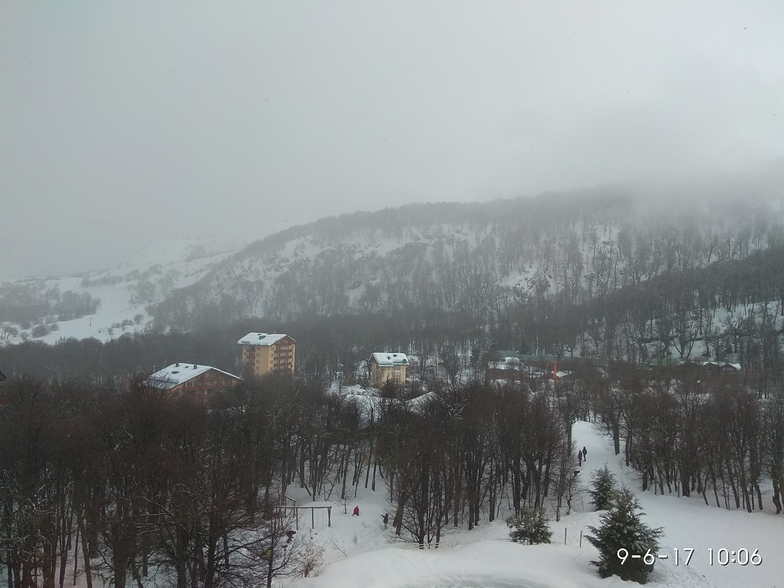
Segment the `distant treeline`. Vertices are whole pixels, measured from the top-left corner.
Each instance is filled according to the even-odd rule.
[[[40,280],[3,284],[0,288],[0,323],[9,322],[23,324],[41,320],[48,317],[54,320],[63,321],[95,313],[100,303],[100,299],[92,297],[89,293],[79,293],[68,290],[61,293],[58,287],[46,288],[45,281]],[[30,328],[29,324],[22,328]]]
[[[250,331],[289,333],[297,342],[297,372],[309,380],[327,381],[340,372],[351,377],[358,361],[366,359],[375,351],[397,351],[455,356],[471,349],[469,342],[485,340],[482,328],[461,322],[461,317],[442,313],[426,313],[409,322],[382,315],[355,315],[311,318],[285,323],[277,323],[255,319],[188,333],[179,332],[134,334],[128,333],[105,343],[93,338],[81,339],[68,338],[51,345],[36,341],[0,347],[0,368],[10,377],[27,375],[48,380],[78,380],[105,385],[122,384],[130,375],[142,372],[148,373],[180,361],[210,365],[240,375],[240,348],[236,341]]]
[[[738,362],[758,375],[757,386],[773,389],[782,382],[782,314],[784,310],[784,247],[776,246],[753,254],[743,260],[729,260],[704,267],[669,273],[615,290],[581,304],[576,304],[559,297],[528,300],[497,322],[494,337],[498,341],[540,350],[553,354],[577,352],[583,357],[594,357],[645,364],[653,359],[688,358],[698,349],[704,349],[702,358]]]
[[[221,263],[192,285],[173,291],[164,299],[147,307],[157,329],[191,330],[228,323],[250,316],[261,316],[279,322],[318,316],[375,313],[399,316],[430,310],[460,315],[475,325],[507,319],[523,305],[555,301],[560,304],[583,305],[621,289],[671,275],[703,269],[715,263],[739,262],[766,250],[780,250],[784,241],[784,220],[775,203],[722,200],[685,201],[657,206],[640,200],[621,189],[607,189],[602,193],[569,195],[555,194],[537,199],[514,199],[486,203],[413,205],[371,213],[358,213],[329,218],[285,231],[253,244]]]
[[[447,312],[425,306],[398,309],[395,313],[377,312],[327,316],[315,315],[285,322],[247,319],[190,332],[127,334],[104,344],[94,340],[63,340],[52,346],[34,342],[0,348],[0,367],[10,375],[29,374],[48,379],[81,378],[98,383],[142,371],[152,371],[178,361],[195,361],[235,372],[240,369],[237,339],[249,331],[286,332],[298,341],[297,367],[300,374],[309,379],[327,380],[338,372],[351,373],[355,362],[378,350],[397,350],[418,355],[434,355],[456,358],[464,364],[472,357],[483,356],[497,348],[568,356],[575,355],[607,361],[629,361],[643,366],[653,359],[687,358],[701,348],[704,358],[742,363],[744,373],[754,372],[754,384],[760,392],[776,388],[784,379],[782,368],[782,312],[784,300],[784,247],[772,247],[739,260],[728,260],[705,267],[673,272],[620,288],[578,304],[562,296],[533,296],[499,312],[488,311],[478,318],[467,312]]]

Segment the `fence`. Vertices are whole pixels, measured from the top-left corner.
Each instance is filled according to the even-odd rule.
[[[409,542],[404,542],[396,543],[394,547],[405,549],[427,550],[446,549],[450,549],[466,543],[462,543],[453,541],[449,542],[442,541],[438,543],[429,543],[421,544]]]

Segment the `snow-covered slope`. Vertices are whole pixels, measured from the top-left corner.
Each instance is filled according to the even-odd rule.
[[[532,587],[541,588],[632,586],[616,578],[601,579],[590,562],[598,557],[597,551],[584,540],[580,543],[580,533],[588,534],[588,525],[598,525],[599,513],[593,512],[587,494],[577,498],[575,511],[558,522],[552,521],[553,543],[549,545],[527,546],[511,543],[503,518],[469,531],[462,529],[448,531],[439,550],[421,551],[399,541],[391,529],[383,530],[382,515],[390,510],[384,486],[373,492],[360,487],[359,496],[348,505],[348,514],[343,514],[343,505],[333,504],[332,527],[319,521],[309,540],[323,546],[327,563],[318,577],[295,580],[290,586],[300,588],[371,588],[481,587],[486,588]],[[735,588],[743,586],[771,587],[781,585],[784,574],[782,519],[774,515],[772,509],[762,512],[728,511],[705,505],[701,498],[680,498],[637,491],[637,495],[645,511],[644,522],[654,527],[663,527],[665,533],[658,554],[670,556],[657,561],[648,586],[659,588],[714,587]],[[587,447],[588,453],[580,477],[584,483],[589,483],[591,472],[607,464],[621,482],[634,489],[640,488],[634,472],[626,468],[612,452],[610,443],[592,424],[582,422],[575,424],[574,435],[578,445]],[[731,551],[759,549],[761,565],[717,564],[716,552],[723,548]],[[689,565],[684,564],[683,556],[686,549],[695,549]],[[350,516],[355,504],[360,506],[360,517]],[[678,550],[682,560],[675,566],[674,549]],[[714,552],[713,565],[709,559],[709,548]]]
[[[30,339],[53,343],[62,338],[84,338],[93,337],[106,342],[125,333],[143,332],[151,320],[147,308],[166,298],[172,290],[190,285],[202,277],[209,269],[239,249],[239,245],[228,240],[183,239],[160,239],[146,244],[130,259],[112,267],[78,276],[57,277],[26,280],[0,284],[0,344],[14,344]],[[87,296],[91,302],[89,311],[77,312],[73,318],[58,312],[64,300],[75,299],[87,300]],[[26,309],[35,307],[50,308],[36,313],[25,316]]]
[[[717,260],[739,260],[765,248],[784,225],[784,216],[766,215],[764,227],[752,213],[730,217],[708,208],[683,217],[667,211],[651,212],[629,195],[599,200],[514,200],[470,206],[442,204],[423,209],[412,207],[326,219],[255,243],[214,269],[192,287],[179,291],[154,310],[159,324],[187,330],[199,324],[200,310],[208,308],[211,318],[217,311],[228,318],[240,315],[286,320],[301,316],[431,307],[473,315],[504,307],[529,296],[556,296],[575,304],[672,272],[701,268]],[[196,311],[186,316],[181,311],[186,307]]]
[[[739,333],[780,328],[782,321],[775,277],[783,273],[784,193],[758,194],[753,202],[741,193],[682,202],[654,200],[654,194],[627,187],[471,204],[444,203],[406,206],[369,213],[356,213],[289,228],[235,251],[195,241],[154,242],[132,262],[79,278],[44,279],[0,285],[0,345],[32,338],[51,343],[62,337],[96,337],[105,340],[150,327],[160,330],[195,331],[204,327],[220,327],[252,316],[279,323],[313,317],[378,313],[417,324],[417,317],[449,314],[475,328],[501,324],[504,345],[526,345],[537,352],[642,358],[701,357],[736,360]],[[82,311],[61,312],[65,300],[77,299]],[[17,316],[19,308],[48,308],[29,318]]]

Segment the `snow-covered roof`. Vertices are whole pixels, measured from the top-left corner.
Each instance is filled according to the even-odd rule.
[[[516,361],[506,361],[510,358],[506,358],[506,360],[502,361],[488,361],[488,369],[505,370],[519,370],[523,367],[521,363],[515,357],[514,360]]]
[[[188,363],[176,363],[160,370],[150,375],[148,382],[154,387],[168,390],[211,370],[213,370],[238,380],[242,380],[237,376],[211,366]]]
[[[439,399],[438,395],[434,392],[430,391],[425,393],[406,402],[406,405],[410,408],[415,411],[419,410],[425,407],[428,403]]]
[[[741,364],[737,363],[724,362],[712,361],[705,361],[700,365],[712,366],[722,368],[730,368],[740,372],[741,369]]]
[[[247,345],[269,346],[276,343],[287,336],[286,334],[271,334],[252,332],[238,340],[238,344]]]
[[[401,353],[377,352],[372,354],[371,359],[375,361],[380,366],[388,367],[398,365],[410,365],[406,354]]]

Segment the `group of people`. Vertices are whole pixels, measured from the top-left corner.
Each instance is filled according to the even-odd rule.
[[[389,515],[390,514],[386,513],[382,515],[382,517],[384,526],[384,530],[387,530],[388,526]],[[358,505],[354,508],[352,516],[359,516],[360,512],[359,510],[359,506]]]

